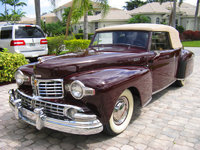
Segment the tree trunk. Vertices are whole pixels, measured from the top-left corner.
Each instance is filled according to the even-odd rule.
[[[69,30],[71,19],[73,8],[73,4],[72,2],[72,6],[71,6],[69,14],[67,19],[66,26],[66,30],[65,39],[66,39],[69,33]]]
[[[41,27],[41,22],[40,9],[40,0],[35,0],[35,6],[36,20],[36,24]]]
[[[199,0],[197,0],[197,2],[195,14],[194,26],[193,30],[196,31],[198,30],[198,25],[197,27],[198,22],[198,18],[199,6]]]
[[[88,39],[88,11],[86,11],[84,17],[84,29],[83,34],[84,32],[84,39]]]
[[[172,27],[174,27],[175,29],[176,25],[176,0],[174,0],[173,3],[173,9],[172,13],[173,11],[172,16]]]
[[[8,24],[8,20],[7,9],[6,2],[5,5],[5,13],[6,21]]]

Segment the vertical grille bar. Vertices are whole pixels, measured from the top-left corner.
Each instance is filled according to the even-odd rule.
[[[34,79],[34,81],[32,81],[33,89],[36,89],[37,91],[37,96],[39,96],[44,99],[49,99],[53,98],[56,99],[63,98],[64,96],[63,84],[63,80],[59,79],[43,80],[38,79]]]

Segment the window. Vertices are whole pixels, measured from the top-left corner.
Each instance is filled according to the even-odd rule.
[[[156,19],[156,24],[160,24],[160,18],[158,16]]]
[[[15,34],[15,38],[41,38],[45,37],[43,33],[39,28],[35,27],[18,27],[18,29],[16,29]]]
[[[148,16],[148,18],[150,21],[151,24],[151,17]]]
[[[147,46],[148,41],[149,37],[149,32],[143,31],[114,31],[112,32],[107,32],[97,33],[94,40],[92,44],[93,46],[100,45],[112,44],[119,45],[128,45],[142,48],[146,48]]]
[[[179,24],[178,19],[176,19],[176,28]]]
[[[169,33],[167,32],[153,32],[152,35],[152,39],[151,50],[165,50],[169,49],[167,50],[171,49],[171,45],[169,37]]]
[[[95,14],[96,15],[100,14],[102,12],[100,11],[96,11]]]
[[[12,37],[12,27],[2,27],[1,30],[1,39],[11,39]]]
[[[95,30],[98,29],[98,22],[95,22]]]

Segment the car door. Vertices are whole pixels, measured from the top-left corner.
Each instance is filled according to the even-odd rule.
[[[153,88],[152,86],[153,91],[151,92],[155,93],[159,91],[173,83],[176,79],[176,72],[178,63],[178,59],[180,51],[180,49],[173,49],[171,45],[171,43],[168,32],[152,32],[151,52],[154,54],[153,56],[149,61],[149,65],[151,69],[152,75]]]

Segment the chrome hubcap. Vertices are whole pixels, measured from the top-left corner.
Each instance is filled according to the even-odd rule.
[[[115,124],[118,125],[122,124],[126,119],[126,118],[128,114],[129,103],[127,98],[123,96],[124,97],[120,97],[117,102],[114,108],[113,115],[113,119]]]

